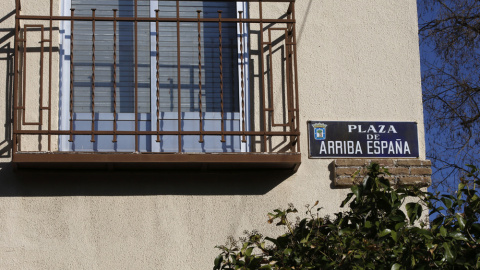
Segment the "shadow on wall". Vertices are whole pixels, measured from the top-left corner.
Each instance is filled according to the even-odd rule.
[[[160,195],[262,195],[267,193],[293,174],[288,171],[228,171],[208,172],[192,171],[188,172],[174,171],[101,171],[87,170],[83,171],[65,170],[49,171],[51,170],[13,171],[11,163],[0,163],[0,197],[61,196],[137,196]]]
[[[308,3],[306,10],[306,14],[303,15],[302,17],[303,17],[301,25],[301,27],[298,32],[297,41],[298,44],[302,43],[301,42],[301,40],[304,35],[304,31],[307,19],[308,19],[310,12],[312,9],[312,4],[313,0],[310,0]]]

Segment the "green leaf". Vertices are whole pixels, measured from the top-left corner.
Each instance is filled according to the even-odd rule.
[[[442,224],[442,223],[444,219],[444,217],[440,215],[431,222],[433,224],[431,225],[438,226],[441,224]]]
[[[390,233],[392,238],[396,243],[398,240],[397,232],[395,231],[391,231],[391,233]]]
[[[372,187],[375,182],[375,179],[371,177],[367,177],[366,180],[365,178],[362,184],[363,189],[369,191],[367,190],[371,190]]]
[[[245,254],[245,256],[248,256],[246,257],[250,256],[254,248],[252,247],[248,247],[250,248],[246,249]]]
[[[401,265],[397,263],[396,262],[393,266],[392,264],[391,270],[400,270],[402,266],[403,265]]]
[[[283,253],[287,256],[291,256],[290,255],[292,251],[292,249],[288,248],[286,249],[285,249]]]
[[[303,244],[307,243],[311,234],[310,233],[306,236],[308,237],[303,238],[300,242],[302,244]]]
[[[459,223],[460,229],[464,230],[463,229],[465,228],[466,222],[464,218],[458,213],[457,212],[456,217],[458,221],[458,225]]]
[[[415,221],[419,219],[421,217],[422,211],[422,207],[419,203],[415,203],[411,202],[413,203],[408,203],[406,206],[407,214],[409,218],[411,226],[412,225],[413,225]]]
[[[341,236],[346,233],[350,233],[354,230],[352,228],[348,228],[349,227],[339,230],[338,235]]]
[[[391,232],[391,230],[389,229],[385,229],[379,233],[379,237],[383,237],[390,234]]]
[[[353,185],[351,188],[352,191],[355,196],[356,196],[356,197],[357,202],[360,198],[360,190],[358,186],[357,185]]]
[[[388,188],[390,187],[390,183],[389,180],[383,177],[382,176],[379,180],[379,181],[383,186],[384,188]]]
[[[413,203],[407,203],[406,206],[407,214],[410,220],[410,224],[413,224],[413,222],[415,218],[416,214],[416,210],[415,207],[417,207],[417,204],[412,202]]]
[[[416,233],[420,235],[422,235],[429,239],[432,239],[432,235],[430,231],[424,229],[418,228],[414,228],[413,227],[412,232]]]
[[[460,182],[458,186],[458,190],[459,192],[457,194],[457,199],[458,201],[461,197],[462,193],[461,191],[465,188],[465,184],[461,182]]]
[[[347,203],[348,203],[353,196],[355,194],[351,193],[348,193],[347,196],[343,201],[340,207],[344,207],[346,204]]]
[[[447,208],[447,209],[451,209],[452,207],[453,202],[450,199],[443,197],[441,200]]]
[[[448,234],[448,236],[449,236],[456,240],[468,241],[468,239],[459,231],[455,231]]]
[[[401,228],[405,226],[407,224],[404,222],[400,222],[395,225],[395,230],[397,231]]]
[[[400,221],[404,221],[405,219],[403,216],[399,215],[395,215],[391,217],[391,220],[398,222]]]
[[[222,254],[218,255],[215,259],[214,264],[214,269],[220,269],[221,264],[223,260],[223,255]]]
[[[441,236],[446,237],[447,235],[447,231],[442,225],[440,228],[440,232]]]
[[[449,244],[450,243],[443,243],[443,246],[445,250],[444,257],[448,263],[452,264],[454,262],[455,258],[455,256]]]

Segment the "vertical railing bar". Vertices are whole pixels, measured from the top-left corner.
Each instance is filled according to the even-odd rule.
[[[138,0],[134,0],[134,14],[135,18],[134,23],[134,38],[135,46],[134,44],[135,50],[135,90],[134,88],[135,94],[134,102],[135,124],[135,152],[139,152],[139,148],[138,127]]]
[[[180,21],[179,19],[180,15],[180,11],[179,0],[177,0],[176,3],[176,8],[177,30],[177,82],[177,86],[178,118],[177,120],[178,124],[178,153],[182,152],[182,135],[180,134],[181,130],[181,80],[180,73],[181,75],[180,62]]]
[[[117,50],[117,33],[116,35],[117,29],[117,9],[112,9],[113,11],[114,16],[113,25],[113,43],[114,41],[113,48],[113,118],[114,116],[113,123],[114,131],[113,138],[112,142],[116,143],[117,141],[117,106],[116,102],[117,98],[117,85],[116,81],[117,73],[116,74],[117,64],[116,60],[117,56],[116,52]]]
[[[21,9],[21,2],[20,0],[16,0],[16,14],[17,16],[20,15],[19,12]]]
[[[197,25],[198,29],[198,62],[199,69],[198,73],[199,79],[199,127],[200,137],[199,142],[202,143],[204,142],[203,138],[203,134],[202,130],[203,130],[202,109],[202,68],[201,55],[202,57],[201,51],[202,47],[201,46],[201,24],[200,22],[201,10],[197,10],[197,17],[198,21]]]
[[[159,57],[159,11],[158,9],[155,10],[156,24],[156,112],[157,122],[156,126],[157,132],[157,137],[156,142],[160,142],[160,137],[159,133],[160,129],[160,80],[159,71],[160,68]]]
[[[293,0],[291,3],[290,1],[292,16],[292,18],[294,21],[292,25],[293,45],[293,49],[294,55],[293,59],[294,61],[295,83],[295,96],[296,122],[296,126],[295,131],[299,131],[299,107],[298,85],[298,81],[297,62],[297,50],[296,43],[297,45],[296,34],[296,28],[295,7],[295,3]],[[300,152],[300,136],[296,134],[297,144],[296,142],[297,148],[297,152]]]
[[[296,116],[294,98],[295,98],[294,89],[294,78],[293,71],[294,73],[293,64],[293,38],[292,34],[293,34],[290,30],[289,32],[289,40],[291,43],[289,46],[289,73],[290,83],[289,81],[290,89],[290,98],[291,118],[291,122],[292,124],[291,131],[296,131],[296,123],[295,118]],[[295,147],[296,139],[293,135],[292,138],[292,152],[295,152]]]
[[[291,59],[292,55],[291,48],[291,37],[288,30],[288,23],[285,32],[286,54],[286,69],[287,77],[286,75],[287,85],[287,97],[288,119],[288,123],[290,131],[294,131],[293,106],[293,101],[292,78],[292,66],[291,68],[292,63]],[[290,136],[291,151],[294,152],[295,148],[294,143],[294,136]],[[286,18],[290,19],[291,15],[289,13]]]
[[[19,63],[20,59],[18,57],[14,57],[14,75],[13,98],[13,108],[17,105],[18,106],[17,102],[20,79],[19,76]],[[20,4],[18,0],[16,2],[15,32],[14,43],[14,55],[17,56],[19,49],[19,34],[20,22],[18,18],[20,14]],[[13,145],[12,156],[14,156],[19,149],[17,144],[18,122],[18,110],[13,109],[13,118]]]
[[[43,89],[43,82],[44,58],[44,54],[43,50],[44,46],[44,28],[42,24],[41,29],[41,33],[40,52],[40,73],[39,71],[40,78],[39,97],[39,128],[42,126],[43,122]]]
[[[22,95],[22,107],[23,105],[22,112],[22,124],[25,125],[26,123],[26,96],[26,73],[27,53],[26,55],[27,47],[27,31],[28,27],[24,25],[23,52],[23,76]]]
[[[51,117],[52,107],[51,109],[52,103],[51,105],[52,97],[52,62],[53,46],[52,41],[53,43],[53,36],[52,38],[53,32],[53,18],[52,20],[53,12],[53,0],[50,0],[50,8],[49,29],[49,72],[48,103],[48,127],[47,127],[49,132],[48,137],[48,150],[50,153],[51,149],[51,133],[50,135],[51,128],[51,124],[52,120]]]
[[[226,142],[225,137],[225,133],[224,135],[225,130],[224,105],[224,91],[223,70],[223,50],[222,23],[222,10],[218,10],[219,22],[219,58],[220,64],[220,88],[221,110],[221,142]]]
[[[92,89],[91,96],[91,100],[92,104],[91,109],[92,120],[91,121],[91,132],[92,130],[91,137],[91,142],[95,142],[95,137],[94,133],[95,129],[95,13],[96,9],[92,9],[92,77],[91,81],[92,81],[91,85]]]
[[[264,33],[263,24],[263,3],[259,1],[259,7],[260,29],[260,52],[261,58],[260,56],[261,66],[261,79],[262,103],[263,121],[262,125],[263,133],[263,152],[267,152],[267,138],[266,131],[267,127],[266,122],[267,122],[266,103],[265,79],[265,72],[264,47],[263,49],[264,43],[264,36],[263,31]]]
[[[74,19],[73,21],[74,13],[75,9],[71,9],[71,14],[70,45],[70,127],[69,129],[70,133],[69,142],[73,142],[73,94],[74,82],[73,84],[74,76],[74,63],[73,65],[74,57],[73,51],[74,49]]]
[[[242,120],[241,118],[242,124],[242,142],[246,142],[245,129],[245,96],[244,75],[244,63],[243,42],[243,17],[242,15],[243,11],[239,11],[240,23],[240,50],[241,70],[241,104]]]
[[[273,127],[275,122],[274,119],[275,114],[274,111],[274,101],[273,94],[274,96],[273,89],[273,57],[272,40],[271,29],[268,30],[269,44],[269,65],[270,63],[269,72],[269,84],[270,102],[269,111],[272,123]]]

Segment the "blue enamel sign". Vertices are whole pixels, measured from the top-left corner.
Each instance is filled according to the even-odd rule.
[[[390,157],[419,157],[417,123],[413,122],[352,122],[318,121],[308,121],[309,143],[309,158],[362,157],[379,158]]]

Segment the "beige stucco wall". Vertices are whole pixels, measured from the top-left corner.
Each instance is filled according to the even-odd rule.
[[[308,159],[306,121],[313,120],[417,121],[419,125],[420,158],[425,158],[417,26],[416,1],[373,0],[369,1],[339,0],[299,0],[296,5],[297,27],[302,165],[294,175],[282,172],[145,172],[31,171],[12,172],[10,126],[13,50],[14,0],[3,1],[0,13],[0,75],[5,79],[0,81],[0,212],[0,269],[210,269],[218,252],[213,246],[225,243],[228,235],[241,236],[244,230],[258,229],[269,234],[281,233],[266,221],[266,213],[278,207],[285,207],[291,202],[300,208],[319,199],[325,214],[339,210],[339,204],[349,190],[333,189],[328,166],[332,160]],[[47,10],[46,1],[23,0],[24,9]]]

